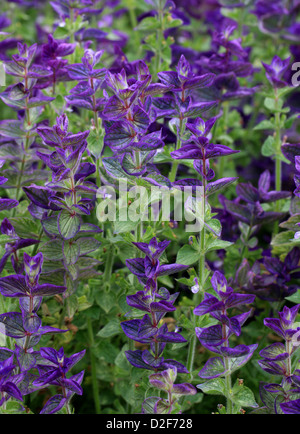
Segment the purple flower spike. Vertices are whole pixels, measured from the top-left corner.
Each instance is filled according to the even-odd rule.
[[[288,83],[283,80],[283,77],[285,73],[288,69],[290,64],[291,59],[290,57],[285,60],[280,59],[278,56],[275,56],[272,61],[270,65],[267,64],[263,62],[262,63],[266,71],[266,74],[267,78],[274,88],[280,88],[284,87],[288,85]]]
[[[142,413],[147,414],[155,414],[159,413],[170,414],[172,411],[174,405],[179,397],[186,395],[195,395],[197,392],[196,388],[189,383],[175,384],[176,379],[177,375],[177,370],[174,366],[164,371],[158,373],[152,374],[149,377],[150,384],[154,387],[168,394],[168,399],[154,397],[148,398],[144,401],[142,409]]]
[[[1,234],[11,237],[11,241],[5,245],[5,253],[2,258],[0,262],[0,272],[2,272],[8,259],[11,255],[12,260],[12,264],[16,272],[22,271],[22,265],[16,260],[15,256],[18,250],[39,243],[38,240],[20,238],[16,233],[13,226],[11,224],[8,219],[5,218],[2,222],[1,227]]]
[[[202,302],[194,310],[194,314],[200,316],[210,314],[212,318],[218,321],[218,324],[205,328],[196,328],[196,335],[202,345],[210,351],[219,355],[209,359],[199,373],[199,375],[202,379],[207,380],[209,385],[210,380],[225,377],[231,378],[231,374],[246,364],[251,358],[258,345],[238,345],[233,348],[229,346],[229,340],[232,335],[240,336],[242,327],[251,314],[251,311],[233,316],[229,316],[228,310],[253,303],[255,296],[235,293],[232,288],[230,288],[224,275],[216,270],[211,279],[211,284],[218,297],[206,293]],[[197,386],[200,390],[206,391],[206,383]],[[227,394],[224,388],[225,393],[221,391],[221,394]],[[253,408],[257,405],[252,404]]]
[[[299,370],[292,365],[292,358],[293,354],[299,346],[300,336],[300,329],[296,320],[300,308],[300,304],[290,308],[285,306],[282,312],[278,313],[279,318],[265,318],[264,324],[283,339],[285,343],[274,343],[268,346],[259,353],[262,358],[258,363],[260,367],[266,372],[272,375],[280,376],[282,379],[280,384],[266,384],[262,385],[261,394],[263,398],[268,393],[272,393],[272,400],[263,399],[264,404],[271,413],[300,414],[299,409],[299,399],[295,399],[300,395],[300,383]]]

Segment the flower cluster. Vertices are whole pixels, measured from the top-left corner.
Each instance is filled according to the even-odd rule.
[[[75,281],[81,271],[75,267],[80,257],[96,250],[99,246],[99,241],[88,236],[102,232],[97,226],[83,222],[82,217],[90,214],[95,202],[97,186],[86,178],[95,172],[95,165],[81,160],[87,146],[87,139],[89,131],[73,134],[68,131],[68,119],[65,114],[57,118],[57,124],[52,128],[48,127],[38,128],[38,133],[49,150],[37,151],[37,155],[52,172],[52,180],[46,183],[44,187],[33,184],[23,189],[31,202],[29,210],[33,217],[40,219],[45,232],[51,240],[42,245],[41,249],[48,260],[63,261]]]
[[[238,308],[253,303],[255,296],[251,295],[235,293],[228,285],[225,277],[220,272],[216,271],[211,280],[211,284],[217,296],[206,293],[203,302],[194,309],[194,314],[198,316],[202,316],[208,313],[219,323],[206,328],[196,328],[196,334],[201,344],[210,351],[219,355],[209,359],[199,373],[200,379],[209,380],[197,386],[204,392],[209,392],[213,380],[218,378],[219,389],[227,400],[227,411],[232,411],[232,406],[236,405],[239,406],[239,401],[232,391],[231,380],[232,373],[238,370],[250,360],[258,345],[238,345],[232,349],[229,344],[229,340],[232,335],[240,336],[243,324],[249,319],[252,311],[243,312],[233,316],[229,316],[228,310]]]
[[[126,352],[127,358],[132,365],[136,367],[158,371],[163,370],[171,366],[175,367],[180,372],[187,373],[186,368],[179,362],[172,360],[165,359],[161,356],[167,343],[179,343],[186,342],[182,335],[176,332],[170,332],[166,323],[160,324],[166,314],[176,310],[174,304],[179,294],[177,293],[171,295],[167,289],[158,287],[158,278],[185,270],[187,267],[177,264],[161,264],[159,259],[170,242],[166,241],[159,242],[155,237],[148,244],[144,243],[134,243],[138,249],[145,253],[145,258],[139,258],[127,260],[126,264],[131,272],[137,277],[140,283],[144,285],[144,290],[136,293],[127,297],[127,302],[130,307],[146,312],[145,316],[141,319],[135,319],[122,322],[121,325],[124,332],[129,338],[137,342],[149,344],[152,351],[147,350],[141,351],[139,350]]]
[[[296,318],[300,305],[297,305],[291,308],[285,306],[282,312],[279,312],[279,318],[265,318],[264,325],[275,332],[285,343],[277,342],[272,344],[263,349],[260,353],[262,359],[258,363],[263,370],[272,375],[282,377],[281,384],[276,384],[272,383],[268,384],[261,384],[261,398],[264,405],[270,413],[300,414],[300,392],[299,369],[294,369],[293,356],[299,346],[300,338],[300,330],[299,323],[296,323]],[[297,364],[299,356],[295,355]]]
[[[138,278],[139,282],[145,286],[143,291],[139,291],[133,295],[127,296],[128,306],[146,313],[142,319],[135,319],[122,322],[121,327],[128,338],[140,343],[150,345],[149,350],[130,350],[125,352],[128,361],[135,367],[154,371],[157,373],[149,376],[149,380],[152,385],[168,392],[169,400],[151,397],[146,400],[143,405],[143,413],[172,413],[173,406],[180,395],[195,394],[196,390],[189,384],[173,386],[178,373],[189,373],[184,365],[175,360],[165,359],[162,354],[167,343],[182,343],[187,341],[177,332],[169,332],[167,324],[162,322],[165,315],[176,310],[174,304],[179,294],[177,293],[171,295],[167,289],[158,287],[158,278],[185,270],[187,267],[177,264],[161,264],[159,259],[169,244],[168,240],[160,242],[154,237],[149,243],[133,243],[145,254],[145,258],[139,258],[127,260],[127,265],[130,271]],[[152,410],[148,410],[150,405]]]
[[[84,355],[85,351],[74,355],[70,358],[65,358],[63,349],[57,352],[51,348],[41,348],[37,352],[34,348],[44,335],[63,333],[67,331],[48,326],[42,326],[42,322],[37,313],[42,303],[43,297],[50,297],[54,295],[62,294],[66,291],[66,287],[45,283],[40,285],[39,280],[42,271],[43,261],[43,256],[40,252],[32,258],[24,252],[24,265],[25,275],[17,274],[0,278],[0,291],[2,296],[19,299],[21,312],[8,312],[0,315],[0,333],[15,339],[15,350],[0,348],[1,360],[1,406],[11,397],[22,401],[24,396],[42,388],[52,385],[62,388],[62,395],[55,395],[47,402],[41,412],[51,414],[57,412],[66,406],[68,410],[69,402],[74,393],[82,394],[81,384],[83,377],[83,372],[68,379],[66,375],[69,371]],[[33,373],[37,367],[39,375]]]
[[[49,2],[32,0],[2,0],[0,19],[0,334],[0,413],[89,413],[115,413],[172,414],[210,412],[217,403],[210,395],[218,395],[218,414],[259,413],[300,413],[299,332],[300,197],[299,62],[300,0],[144,0],[53,0]],[[84,394],[86,398],[71,406],[72,396]],[[261,360],[256,364],[255,351],[259,345],[260,351]],[[266,383],[267,374],[281,378]],[[76,363],[81,373],[72,373]],[[84,364],[88,367],[84,383]]]
[[[164,371],[150,375],[149,380],[151,385],[161,391],[163,391],[168,394],[168,399],[157,397],[152,397],[148,398],[143,402],[142,411],[143,414],[176,414],[181,413],[178,401],[182,396],[189,395],[195,395],[197,392],[196,388],[189,383],[175,384],[177,376],[177,371],[176,367],[171,367]]]

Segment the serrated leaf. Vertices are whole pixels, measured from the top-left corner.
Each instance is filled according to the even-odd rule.
[[[45,259],[58,261],[63,259],[63,244],[61,240],[60,240],[54,239],[56,240],[51,240],[47,242],[40,247],[40,251],[43,255]]]
[[[241,407],[246,407],[257,408],[258,406],[256,402],[255,397],[252,391],[247,387],[242,384],[243,385],[238,384],[234,386],[232,399],[235,404],[240,406]]]
[[[104,338],[108,338],[116,335],[121,333],[121,330],[119,321],[117,319],[113,319],[115,320],[112,320],[108,323],[98,332],[96,336],[99,337]]]
[[[193,248],[193,247],[189,245],[184,245],[178,252],[177,256],[176,261],[178,264],[187,265],[187,266],[192,265],[198,261],[199,261],[199,259],[200,253]]]
[[[197,385],[196,387],[202,391],[204,393],[210,395],[225,395],[225,383],[224,379],[220,378],[216,378],[208,381],[202,384]]]
[[[75,214],[71,214],[70,212],[66,210],[62,210],[59,215],[58,220],[58,228],[61,236],[65,239],[70,239],[74,237],[79,231],[80,230],[81,220],[79,216]]]
[[[275,146],[275,140],[273,136],[269,136],[265,141],[262,147],[262,155],[266,157],[269,157],[275,155],[276,151]]]
[[[76,264],[80,254],[80,248],[76,241],[64,241],[63,246],[63,254],[65,262],[67,265]]]

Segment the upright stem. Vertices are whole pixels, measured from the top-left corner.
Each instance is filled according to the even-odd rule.
[[[3,297],[1,293],[0,296],[0,314],[6,313],[5,312],[5,307]]]
[[[232,382],[230,369],[229,362],[229,358],[225,356],[223,356],[223,360],[226,374],[225,375],[225,394],[227,401],[226,410],[226,414],[233,414],[233,403],[230,396],[231,396],[232,392]],[[229,347],[229,344],[227,336],[227,328],[225,324],[222,324],[222,336],[224,340],[224,345],[222,346]]]
[[[280,112],[276,111],[275,116],[275,147],[276,151],[275,160],[275,187],[276,191],[282,191],[282,162],[280,158],[281,152],[281,117]],[[278,91],[279,90],[275,89],[275,107],[277,111],[279,107],[278,102],[279,102]],[[280,212],[281,201],[277,201],[275,207],[276,212]],[[278,222],[275,223],[274,232],[275,234],[278,233],[279,227]]]
[[[92,325],[92,322],[90,318],[88,318],[87,325],[88,329],[89,345],[90,354],[91,368],[92,381],[93,395],[95,410],[96,414],[101,414],[101,408],[99,396],[99,392],[97,376],[96,370],[97,368],[96,359],[93,351],[94,341],[94,337]]]
[[[130,19],[131,26],[133,30],[137,27],[138,23],[136,16],[134,4],[134,2],[130,1],[128,2],[128,7]]]
[[[172,167],[169,176],[170,183],[175,182],[178,168],[179,162],[176,160],[174,160],[172,164]],[[176,148],[176,150],[180,149],[181,145],[181,137],[183,132],[184,122],[183,124],[183,119],[180,119],[179,130],[177,137]]]
[[[228,124],[229,106],[229,102],[227,101],[223,103],[223,134],[227,134],[228,128]],[[223,158],[220,159],[219,172],[219,177],[220,179],[223,178],[225,169],[225,159]]]
[[[198,270],[199,278],[199,283],[201,300],[198,302],[201,302],[204,296],[205,271],[205,226],[203,225],[202,229],[200,232],[200,249],[199,266]],[[206,181],[203,177],[203,192],[202,207],[202,211],[203,221],[205,220],[206,202]]]
[[[286,341],[286,351],[288,355],[287,364],[287,371],[286,376],[289,377],[292,375],[292,362],[291,358],[293,346],[290,341]]]
[[[104,274],[103,275],[103,279],[104,285],[110,287],[110,280],[112,272],[113,263],[114,259],[114,247],[112,244],[106,253],[107,254],[106,258]]]
[[[197,338],[195,333],[193,333],[191,338],[188,350],[187,365],[187,369],[190,374],[192,380],[193,376],[194,375],[192,375],[194,363],[196,346]]]
[[[163,9],[161,4],[158,11],[158,15],[159,23],[160,25],[158,30],[157,31],[157,40],[156,59],[156,73],[157,75],[160,71],[161,63],[161,55],[162,49],[161,51],[164,35],[163,15]]]
[[[23,155],[20,169],[16,187],[16,200],[19,200],[21,195],[21,188],[23,175],[26,163],[26,153],[28,149],[29,145],[29,141],[30,137],[29,136],[29,132],[27,132],[25,142],[24,151],[24,155]],[[30,117],[30,110],[31,109],[27,108],[29,101],[29,97],[27,97],[26,100],[26,107],[25,111],[26,115],[26,120],[29,126],[31,124]],[[25,77],[25,87],[27,90],[28,84],[28,80],[26,75]],[[12,212],[12,216],[14,217],[16,213],[16,208],[14,208]]]
[[[204,224],[200,232],[200,237],[199,241],[200,247],[199,266],[198,273],[199,293],[194,295],[194,303],[196,306],[200,304],[204,297],[205,272],[205,227]],[[196,345],[197,339],[195,333],[193,333],[190,343],[188,351],[187,366],[188,371],[191,373],[193,369],[195,354]],[[205,217],[206,201],[206,193],[205,195],[206,187],[206,180],[203,176],[203,185],[202,208],[203,221]],[[198,325],[197,321],[198,317],[194,316],[194,323],[196,327]],[[203,164],[205,165],[205,158]],[[204,168],[204,175],[206,174]]]
[[[282,185],[282,165],[280,157],[281,153],[281,117],[280,112],[277,111],[279,108],[278,102],[279,104],[278,90],[276,89],[274,90],[275,94],[275,107],[276,111],[275,116],[275,137],[276,159],[275,169],[276,183],[276,189],[277,191],[281,191]],[[280,209],[280,203],[278,202],[276,203],[276,207],[279,211]]]
[[[233,403],[230,397],[231,393],[232,387],[231,373],[227,373],[225,377],[225,387],[227,399],[226,412],[228,414],[233,414]],[[226,357],[224,357],[224,360],[225,370],[228,370],[229,368],[229,359]]]

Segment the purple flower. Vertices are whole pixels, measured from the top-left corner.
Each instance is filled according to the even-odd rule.
[[[194,395],[198,392],[195,387],[188,383],[176,384],[175,383],[177,376],[177,370],[175,367],[171,367],[166,370],[158,373],[152,374],[148,377],[151,385],[159,390],[164,392],[168,394],[168,399],[161,398],[157,397],[151,397],[146,399],[143,404],[142,409],[142,414],[158,414],[162,413],[166,414],[175,413],[179,413],[175,409],[176,402],[181,396],[190,395]]]
[[[232,316],[228,315],[228,310],[235,309],[253,303],[255,296],[245,294],[235,293],[231,287],[229,287],[226,279],[222,273],[217,271],[212,275],[211,284],[217,296],[215,296],[205,293],[204,300],[194,310],[194,314],[198,316],[209,314],[218,321],[218,324],[205,328],[196,328],[196,334],[201,344],[209,350],[219,355],[209,359],[199,373],[201,379],[210,380],[221,377],[230,378],[232,373],[246,364],[251,358],[258,345],[241,345],[231,348],[229,344],[229,339],[234,333],[237,337],[241,335],[241,328],[251,314],[251,310],[247,312]],[[197,386],[205,392],[205,383]]]
[[[135,243],[137,247],[145,253],[146,253],[146,257],[127,260],[126,264],[130,271],[137,276],[140,281],[145,284],[156,285],[157,279],[160,276],[168,275],[182,271],[187,269],[189,267],[179,264],[175,264],[161,265],[158,259],[163,252],[167,247],[169,243],[165,242],[158,243],[158,241],[154,238],[149,243],[148,247],[143,243]]]
[[[280,301],[292,295],[297,292],[298,286],[290,282],[296,276],[295,271],[297,270],[300,256],[300,252],[299,248],[295,247],[288,254],[283,262],[274,257],[265,256],[262,261],[256,261],[252,268],[247,260],[243,261],[236,274],[236,278],[235,283],[237,287],[242,289],[247,292],[254,294],[263,300],[274,301]]]
[[[176,72],[170,71],[162,72],[158,74],[158,77],[164,85],[168,87],[172,92],[180,93],[182,102],[190,95],[192,90],[209,87],[214,83],[215,75],[211,73],[205,74],[201,76],[195,76],[192,71],[191,65],[189,63],[186,59],[184,55],[182,55],[178,64],[176,68]]]
[[[277,342],[270,345],[263,349],[260,353],[262,359],[258,362],[261,368],[269,374],[282,377],[281,384],[263,384],[261,388],[261,394],[262,400],[266,407],[271,413],[299,413],[298,402],[296,399],[300,392],[300,383],[299,370],[292,368],[292,356],[298,347],[300,339],[300,329],[296,322],[296,318],[299,311],[300,305],[297,305],[291,308],[284,307],[283,311],[278,313],[279,318],[266,318],[264,324],[284,340],[284,343]],[[265,400],[266,394],[271,394],[271,399]]]
[[[82,390],[81,383],[83,379],[83,372],[67,378],[67,374],[75,364],[79,362],[85,355],[85,350],[75,354],[70,357],[65,357],[64,350],[62,347],[58,352],[52,348],[40,348],[40,356],[47,361],[47,364],[39,364],[37,365],[40,375],[38,379],[33,381],[33,385],[39,388],[52,385],[62,388],[63,394],[53,396],[45,405],[40,414],[52,414],[58,412],[64,405],[68,405],[69,401],[74,394],[82,395],[83,391]]]
[[[19,401],[23,401],[23,397],[18,385],[22,380],[23,376],[21,375],[16,375],[15,370],[16,366],[13,362],[14,356],[12,356],[5,360],[0,362],[0,392],[1,396],[0,403],[0,408],[10,397]]]
[[[281,88],[289,85],[288,84],[288,83],[283,80],[283,77],[285,73],[288,69],[290,64],[291,59],[290,57],[285,60],[281,60],[278,56],[275,56],[272,61],[270,65],[267,64],[263,62],[262,63],[266,71],[266,76],[267,78],[274,88]]]
[[[252,227],[261,224],[278,220],[284,217],[284,213],[270,211],[266,211],[262,208],[261,203],[267,203],[276,201],[290,196],[290,193],[285,191],[277,192],[279,191],[269,191],[270,185],[270,173],[266,171],[260,176],[258,188],[253,187],[251,183],[245,184],[243,183],[238,185],[236,189],[238,197],[235,201],[224,200],[225,209],[232,215],[240,221],[241,221]],[[241,203],[243,200],[246,204]]]
[[[39,240],[29,239],[24,239],[19,237],[16,233],[14,228],[6,217],[1,224],[1,233],[10,237],[10,241],[6,243],[5,248],[5,253],[2,257],[0,263],[0,272],[2,272],[8,259],[11,255],[11,261],[14,268],[16,272],[22,271],[23,266],[20,264],[19,259],[17,255],[17,251],[23,248],[39,243]]]
[[[19,203],[17,200],[13,199],[4,198],[0,198],[0,211],[11,209],[16,207]],[[6,183],[8,179],[2,176],[0,176],[0,186],[1,186]]]

